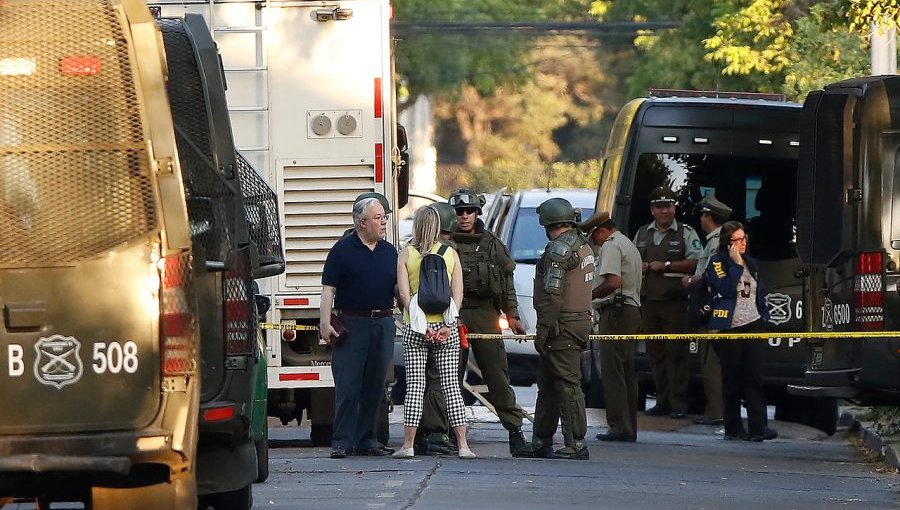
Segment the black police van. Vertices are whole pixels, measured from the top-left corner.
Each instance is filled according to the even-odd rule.
[[[678,196],[676,220],[693,226],[701,240],[706,240],[694,208],[709,193],[733,208],[731,219],[743,222],[750,238],[749,253],[759,261],[761,275],[770,291],[766,298],[773,335],[769,340],[763,371],[768,403],[776,405],[776,418],[807,423],[833,434],[837,419],[836,400],[816,400],[788,395],[785,386],[802,379],[806,357],[802,341],[791,337],[790,332],[805,330],[802,265],[795,248],[797,168],[801,106],[771,94],[652,90],[648,97],[634,99],[623,107],[614,122],[599,183],[596,210],[608,210],[621,231],[632,238],[641,226],[650,222],[649,192],[659,185],[670,186]],[[704,399],[698,356],[691,356],[690,412],[702,414]],[[641,396],[654,392],[650,361],[640,344],[636,362]]]
[[[900,268],[900,81],[900,76],[874,76],[838,82],[809,94],[803,107],[798,195],[797,242],[799,255],[807,267],[805,289],[810,331],[834,332],[897,331],[900,327]],[[883,339],[840,339],[812,340],[808,342],[809,358],[805,382],[788,387],[791,394],[824,398],[844,397],[871,405],[900,403],[900,336]]]

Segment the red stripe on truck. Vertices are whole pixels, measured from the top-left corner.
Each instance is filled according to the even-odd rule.
[[[382,79],[377,77],[374,80],[374,114],[375,118],[381,118],[383,110],[382,99]]]
[[[279,381],[318,381],[320,378],[320,374],[316,372],[317,373],[301,373],[283,374],[279,374]]]
[[[383,149],[383,144],[377,143],[375,146],[375,182],[379,183],[383,182],[384,176]]]

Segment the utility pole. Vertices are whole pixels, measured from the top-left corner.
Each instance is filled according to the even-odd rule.
[[[872,24],[872,33],[870,41],[871,71],[871,75],[882,75],[897,74],[897,59],[896,28],[892,26],[888,28],[884,25]]]

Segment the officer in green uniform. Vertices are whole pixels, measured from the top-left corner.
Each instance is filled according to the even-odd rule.
[[[647,334],[662,333],[684,333],[688,330],[687,311],[687,291],[682,284],[681,276],[695,273],[698,258],[702,252],[702,245],[693,227],[674,220],[676,209],[676,194],[670,189],[661,185],[650,193],[650,211],[655,221],[640,228],[635,236],[634,243],[641,255],[644,275],[641,291],[642,332]],[[687,407],[686,394],[689,377],[688,366],[689,343],[682,341],[660,341],[647,341],[647,352],[652,362],[657,401],[655,406],[646,412],[650,415],[669,415],[673,418],[684,418]]]
[[[426,384],[423,405],[423,414],[418,429],[414,446],[417,455],[440,454],[456,454],[455,438],[449,435],[449,422],[447,414],[446,403],[440,384],[439,374],[434,363],[433,354],[430,349],[426,366]],[[452,240],[452,234],[458,230],[458,221],[455,209],[447,203],[441,202],[430,205],[437,210],[440,218],[441,242],[456,250],[458,245]],[[460,360],[460,382],[464,376],[468,351],[468,347],[461,347]]]
[[[581,356],[591,331],[591,297],[594,269],[594,254],[586,238],[575,226],[578,218],[571,204],[563,198],[550,198],[538,207],[539,222],[545,229],[549,242],[536,267],[534,286],[534,307],[537,312],[537,327],[535,347],[539,354],[538,386],[532,442],[536,458],[589,459],[589,453],[584,441],[587,428],[584,396],[581,389]],[[553,451],[553,438],[560,422],[565,443],[563,448]]]
[[[586,224],[590,226],[596,225],[591,236],[592,243],[599,246],[598,258],[593,293],[593,305],[599,316],[597,330],[599,334],[637,334],[641,327],[640,300],[640,291],[642,279],[642,260],[639,252],[631,240],[619,232],[607,213],[596,213]],[[615,341],[598,341],[608,431],[596,435],[598,440],[636,442],[638,388],[634,363],[636,345],[634,341]]]
[[[456,210],[459,227],[453,238],[457,245],[464,277],[464,297],[460,314],[461,320],[471,333],[500,334],[499,313],[505,312],[511,330],[524,335],[525,329],[519,322],[518,304],[513,283],[513,272],[515,264],[507,249],[495,235],[485,229],[483,221],[478,218],[485,202],[483,197],[465,189],[459,189],[451,195],[449,202]],[[487,399],[494,407],[502,424],[509,434],[510,454],[516,457],[532,457],[531,445],[526,442],[521,429],[524,413],[518,405],[510,383],[507,356],[501,340],[472,340],[470,346],[489,391]]]
[[[706,245],[693,275],[683,277],[683,285],[692,291],[699,292],[706,283],[703,277],[709,260],[718,251],[721,226],[727,221],[732,212],[731,208],[709,194],[698,204],[697,209],[700,215],[700,227],[706,234]],[[701,362],[706,400],[707,401],[704,415],[694,420],[695,423],[705,425],[723,425],[723,404],[721,366],[710,341],[700,341],[698,345]]]

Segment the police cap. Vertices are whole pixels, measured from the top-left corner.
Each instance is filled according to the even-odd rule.
[[[615,225],[607,211],[601,211],[593,214],[591,217],[584,221],[577,224],[577,227],[585,233],[591,233],[596,229],[601,227],[608,228],[614,227]]]
[[[660,186],[653,189],[649,196],[651,204],[658,204],[675,203],[677,200],[677,195],[668,187],[664,186]]]
[[[437,210],[440,220],[440,230],[443,232],[455,233],[458,229],[458,218],[454,207],[448,203],[442,202],[437,202],[429,206]]]
[[[715,198],[714,194],[708,194],[698,205],[698,213],[709,213],[718,219],[727,220],[732,213],[732,208]]]
[[[479,215],[483,213],[482,207],[486,204],[486,200],[483,195],[475,193],[466,189],[459,189],[454,191],[449,198],[448,203],[456,209],[461,209],[473,207],[477,209]]]
[[[360,202],[362,200],[369,198],[375,198],[380,202],[384,209],[385,214],[391,214],[392,212],[391,208],[387,199],[384,195],[376,192],[364,192],[356,197],[354,203]]]

